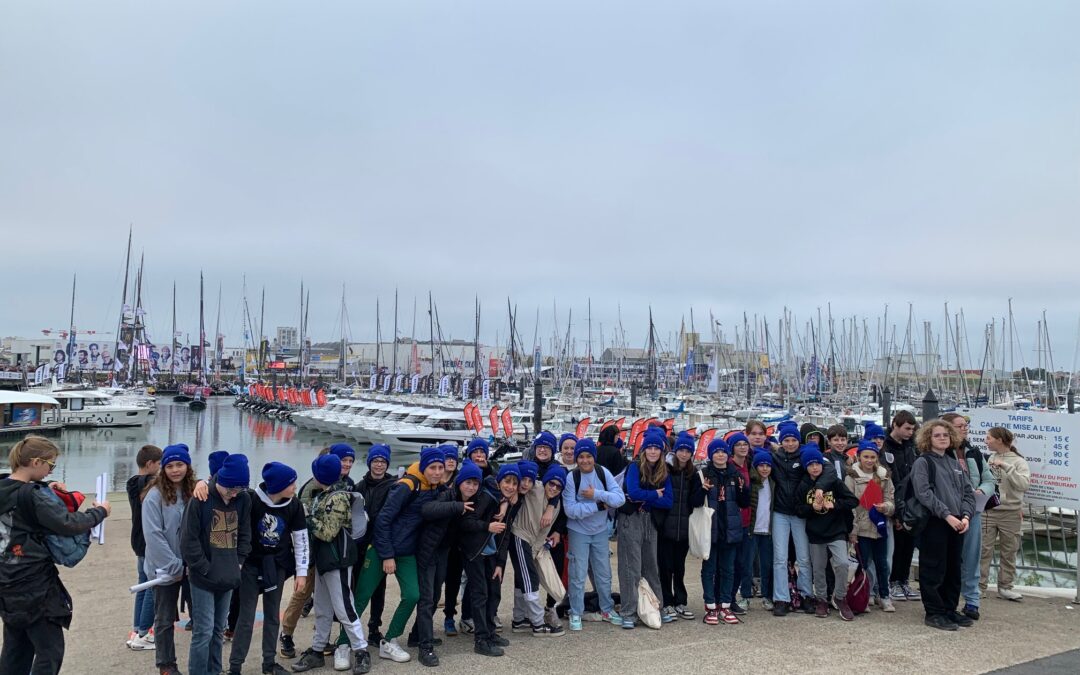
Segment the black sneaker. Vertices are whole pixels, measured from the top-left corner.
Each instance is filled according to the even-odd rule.
[[[805,598],[803,599],[802,608],[803,612],[810,615],[816,615],[817,611],[816,602],[809,601]]]
[[[303,652],[300,659],[291,666],[292,672],[303,672],[317,668],[321,668],[325,666],[325,658],[322,653],[309,648]]]
[[[479,655],[495,657],[499,657],[504,655],[504,652],[502,648],[488,641],[484,640],[475,642],[474,647],[474,652]]]
[[[980,612],[979,608],[974,606],[970,604],[966,604],[962,612],[963,615],[968,618],[976,621],[980,619]]]
[[[313,608],[314,601],[312,596],[304,604],[301,611],[301,617],[305,618],[309,616]]]
[[[927,616],[924,620],[924,625],[934,628],[947,631],[958,631],[958,625],[950,620],[948,617],[940,615],[933,615],[931,616]]]
[[[736,602],[731,602],[729,608],[731,612],[737,615],[744,615],[748,612],[745,608]]]
[[[952,611],[947,614],[948,619],[957,625],[964,628],[974,626],[974,621],[970,618],[962,614]]]
[[[439,660],[433,648],[434,647],[422,647],[420,650],[418,659],[421,665],[428,667],[437,667],[439,664]]]
[[[508,639],[496,634],[489,641],[494,645],[500,647],[505,647],[509,646],[510,642]]]
[[[377,648],[381,643],[384,638],[384,636],[382,632],[378,630],[371,630],[369,626],[369,632],[367,636],[367,641],[369,645],[373,645]]]
[[[263,667],[261,672],[265,675],[288,675],[289,671],[288,671],[283,667],[279,664],[275,663],[269,667]]]
[[[282,633],[279,639],[280,649],[279,647],[279,652],[282,657],[291,659],[296,657],[296,650],[292,636],[287,634]]]
[[[512,633],[525,633],[529,632],[532,628],[531,622],[524,619],[520,621],[516,620],[512,621]]]
[[[787,615],[790,611],[790,607],[789,603],[782,601],[775,601],[772,612],[774,617],[783,617]]]
[[[353,652],[353,675],[363,675],[369,672],[371,668],[371,656],[367,650],[358,650]]]
[[[532,637],[556,637],[565,635],[565,631],[563,627],[555,627],[548,624],[544,624],[537,626],[531,626]]]

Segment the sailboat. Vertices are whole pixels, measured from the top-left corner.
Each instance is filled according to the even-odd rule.
[[[188,405],[191,410],[200,411],[205,410],[206,406],[205,377],[205,348],[206,344],[205,337],[204,312],[204,298],[203,277],[200,272],[199,339],[198,356],[198,365],[200,373],[200,386],[197,386]]]

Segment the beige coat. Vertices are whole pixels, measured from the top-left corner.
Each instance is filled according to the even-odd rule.
[[[1016,511],[1021,509],[1023,502],[1023,495],[1028,490],[1030,483],[1030,470],[1026,461],[1017,453],[1010,451],[1005,453],[993,453],[987,461],[1001,462],[1001,466],[995,467],[991,466],[991,470],[997,482],[1000,504],[993,510],[998,511]]]
[[[891,518],[895,512],[894,503],[894,487],[888,472],[886,468],[879,465],[876,470],[876,478],[883,492],[883,506],[879,510],[886,518]],[[864,473],[857,462],[848,469],[845,479],[845,486],[860,500],[869,482],[872,478],[871,474]],[[853,533],[858,536],[873,539],[880,538],[876,525],[869,518],[868,510],[859,505],[854,512],[854,522]]]

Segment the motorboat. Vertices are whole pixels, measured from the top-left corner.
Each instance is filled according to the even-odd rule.
[[[51,430],[59,430],[62,426],[60,411],[60,402],[54,397],[38,394],[18,391],[0,390],[0,435],[34,433],[40,433]]]

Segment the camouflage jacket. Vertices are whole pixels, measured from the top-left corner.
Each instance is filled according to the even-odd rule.
[[[349,492],[349,486],[342,480],[324,491],[315,494],[308,509],[307,522],[311,534],[318,539],[327,542],[333,541],[343,528],[349,526],[351,522],[351,500]]]

